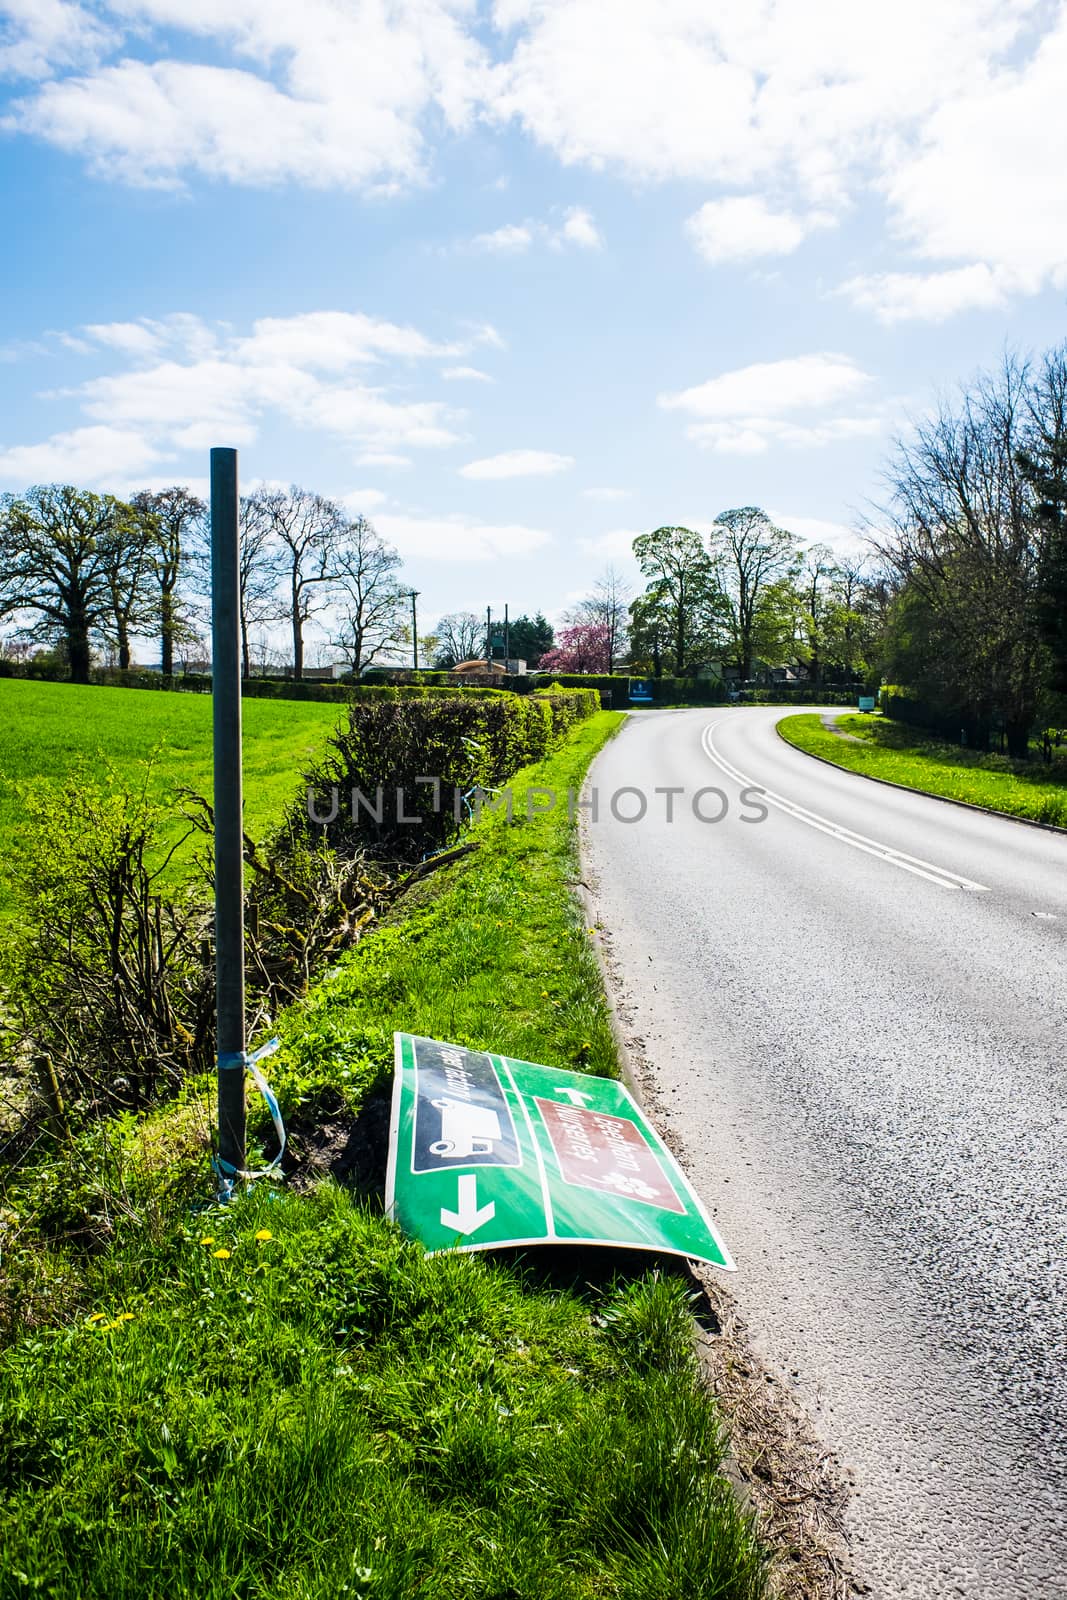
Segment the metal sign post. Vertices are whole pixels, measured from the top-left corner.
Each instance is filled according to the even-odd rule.
[[[230,448],[213,448],[210,453],[212,580],[215,942],[216,961],[219,1163],[225,1184],[246,1167],[245,1032],[240,648],[239,641],[239,559],[237,451]]]
[[[688,1180],[623,1085],[614,1080],[522,1062],[442,1042],[398,1033],[395,1037],[396,1068],[386,1188],[387,1211],[431,1252],[542,1244],[590,1244],[643,1249],[708,1261],[732,1271],[732,1259]]]

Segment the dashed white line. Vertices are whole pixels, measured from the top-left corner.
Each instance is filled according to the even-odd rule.
[[[942,888],[975,892],[989,892],[988,888],[964,876],[881,843],[820,815],[757,783],[741,772],[716,749],[712,735],[717,724],[708,724],[702,732],[702,745],[708,758],[728,776],[742,787],[758,791],[763,801],[801,822],[836,839],[841,843],[875,856],[894,866],[934,883]]]

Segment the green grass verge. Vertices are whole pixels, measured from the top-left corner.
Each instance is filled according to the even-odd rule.
[[[370,1204],[326,1183],[304,1197],[266,1188],[195,1218],[171,1199],[204,1163],[195,1133],[200,1103],[195,1094],[137,1128],[123,1124],[110,1169],[124,1173],[121,1205],[110,1199],[111,1246],[74,1257],[52,1249],[56,1307],[0,1357],[0,1451],[7,1494],[0,1509],[0,1596],[239,1597],[243,1600],[678,1600],[756,1600],[765,1590],[766,1557],[721,1472],[724,1442],[714,1405],[698,1380],[684,1285],[675,1277],[553,1288],[521,1266],[462,1254],[427,1258]],[[308,1001],[281,1020],[285,1048],[275,1075],[290,1108],[308,1112],[328,1094],[355,1111],[388,1074],[394,1025],[561,1065],[613,1072],[616,1060],[590,934],[572,894],[576,842],[564,806],[531,822],[483,817],[477,851],[420,883],[390,925],[370,935]],[[607,712],[579,726],[562,751],[512,781],[517,800],[529,781],[566,793],[621,718]],[[42,1183],[23,1202],[53,1222],[74,1204],[99,1213],[99,1160],[83,1164],[92,1180]],[[14,1268],[41,1274],[41,1249]]]
[[[789,717],[778,724],[778,731],[789,744],[861,775],[884,779],[912,789],[966,802],[983,808],[1046,823],[1067,827],[1067,762],[1062,758],[1050,765],[1012,761],[1003,756],[970,751],[934,738],[905,724],[867,715],[845,715],[837,717],[837,727],[862,741],[854,744],[824,727],[818,714]]]
[[[586,926],[573,889],[579,875],[574,830],[568,817],[567,792],[579,789],[591,758],[624,719],[620,713],[601,712],[577,726],[565,746],[540,764],[520,770],[512,779],[513,821],[509,826],[504,811],[485,812],[472,837],[478,841],[475,852],[433,874],[411,890],[388,924],[372,932],[304,1002],[280,1021],[283,1049],[272,1070],[285,1107],[292,1108],[321,1086],[341,1086],[355,1108],[370,1086],[392,1073],[393,1030],[417,1033],[548,1065],[615,1075],[616,1051],[594,949],[596,930]],[[526,795],[534,787],[551,790],[559,797],[555,810],[528,820]]]
[[[209,695],[0,679],[0,900],[4,899],[3,862],[17,854],[22,812],[18,784],[64,783],[80,770],[95,779],[104,779],[111,768],[122,785],[135,788],[144,779],[144,763],[151,761],[150,795],[175,809],[166,842],[169,846],[185,828],[175,793],[184,785],[210,796],[212,777],[212,703]],[[243,702],[244,787],[246,828],[257,837],[278,819],[299,788],[301,775],[336,727],[345,708],[335,704],[248,699]]]

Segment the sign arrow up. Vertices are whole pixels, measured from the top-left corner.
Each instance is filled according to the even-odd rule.
[[[460,1234],[469,1235],[494,1218],[496,1209],[493,1201],[479,1208],[477,1202],[477,1179],[475,1175],[461,1175],[458,1179],[458,1208],[455,1212],[443,1207],[440,1212],[441,1225],[454,1228]]]

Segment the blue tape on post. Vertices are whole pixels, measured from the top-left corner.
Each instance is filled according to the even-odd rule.
[[[278,1153],[268,1165],[258,1171],[238,1170],[217,1156],[211,1162],[219,1182],[219,1202],[226,1203],[231,1199],[237,1179],[253,1180],[260,1177],[281,1176],[278,1170],[286,1147],[286,1132],[277,1098],[258,1066],[258,1062],[274,1053],[280,1046],[280,1039],[275,1036],[253,1053],[241,1052],[220,1053],[217,1058],[219,1070],[248,1069],[258,1090],[263,1096],[269,1110],[279,1144]]]

